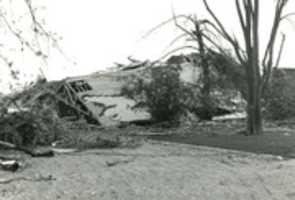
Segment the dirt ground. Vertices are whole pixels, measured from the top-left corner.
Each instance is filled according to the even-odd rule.
[[[151,200],[155,199],[164,200],[184,199],[209,200],[267,200],[271,199],[276,200],[295,199],[295,160],[284,160],[280,157],[267,155],[262,155],[212,148],[152,141],[148,141],[140,147],[133,149],[91,150],[75,153],[59,155],[51,158],[26,158],[24,170],[15,173],[0,171],[0,199],[7,200],[52,200],[56,199],[67,200],[73,199],[86,200],[110,200],[114,199],[131,200]]]

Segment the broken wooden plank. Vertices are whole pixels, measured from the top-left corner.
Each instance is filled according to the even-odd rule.
[[[60,154],[69,154],[78,152],[81,150],[77,149],[63,148],[54,148],[51,150],[55,153]]]
[[[11,143],[3,141],[0,141],[0,146],[4,147],[5,148],[21,151],[22,151],[32,156],[33,157],[50,157],[54,156],[54,152],[50,149],[41,149],[35,148],[21,147]]]
[[[38,177],[15,177],[7,179],[0,179],[0,184],[7,184],[11,183],[15,181],[27,181],[36,182],[49,181],[53,181],[57,179],[52,176],[53,175],[43,176],[39,175]]]
[[[110,161],[106,161],[106,165],[109,167],[111,167],[121,164],[127,164],[131,162],[135,161],[136,157],[132,157],[134,158],[131,158],[127,160],[120,160]]]

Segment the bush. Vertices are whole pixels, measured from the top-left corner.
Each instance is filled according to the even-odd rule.
[[[155,122],[172,121],[178,121],[180,116],[184,116],[188,114],[193,114],[204,120],[211,119],[216,112],[216,110],[218,103],[217,99],[213,97],[209,99],[207,98],[203,98],[200,92],[201,83],[191,84],[182,82],[180,79],[180,68],[176,66],[165,67],[150,68],[150,71],[129,77],[122,89],[121,94],[136,101],[137,105],[133,108],[140,108],[144,107],[147,108]]]
[[[56,140],[57,140],[58,135],[66,131],[64,125],[61,121],[56,112],[51,106],[38,101],[34,102],[31,106],[24,108],[19,107],[17,103],[19,99],[15,100],[15,97],[8,96],[0,102],[0,140],[12,143],[21,146],[47,145]],[[8,111],[7,107],[12,108],[16,107],[14,112]],[[24,96],[20,95],[21,99]]]
[[[266,105],[264,109],[265,114],[266,118],[274,120],[282,120],[290,118],[295,116],[295,95],[293,91],[292,81],[288,80],[287,76],[284,72],[284,71],[277,70],[273,72],[272,80],[267,90],[264,98],[265,104]]]
[[[39,113],[28,111],[21,111],[5,115],[0,121],[0,129],[1,127],[0,136],[0,140],[8,142],[15,144],[19,146],[26,146],[47,145],[56,140],[59,134],[64,131],[63,124],[59,122],[59,120],[52,111],[48,110],[39,110]]]
[[[176,120],[183,110],[183,102],[184,84],[180,81],[179,72],[179,67],[158,67],[150,69],[150,76],[141,76],[133,77],[122,87],[121,94],[135,100],[137,103],[137,107],[146,107],[150,113],[153,120],[157,122],[172,121]]]
[[[136,101],[136,105],[134,109],[143,107],[148,109],[154,121],[158,122],[169,121],[178,121],[180,117],[193,114],[202,120],[211,120],[215,116],[229,113],[230,111],[226,107],[236,107],[231,100],[236,96],[238,92],[231,88],[230,89],[220,88],[219,80],[216,72],[209,78],[212,79],[211,85],[212,87],[210,93],[209,98],[202,95],[201,91],[203,83],[201,78],[193,84],[189,83],[184,83],[180,78],[180,72],[181,68],[174,65],[170,66],[157,67],[145,70],[131,76],[127,79],[124,86],[122,87],[121,94]]]
[[[144,90],[146,94],[147,99],[146,103],[153,117],[157,121],[168,121],[175,120],[182,110],[181,101],[182,86],[180,82],[178,69],[174,68],[169,69],[165,67],[160,68],[155,68],[152,72],[152,79],[150,83]]]

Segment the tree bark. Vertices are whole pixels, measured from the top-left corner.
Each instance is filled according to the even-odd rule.
[[[253,80],[253,83],[249,82],[248,86],[248,90],[247,109],[247,135],[261,135],[263,132],[262,113],[261,112],[261,93],[259,89],[258,85],[255,84],[255,80]]]
[[[211,120],[213,116],[212,112],[211,97],[210,93],[211,89],[211,83],[210,78],[209,63],[207,58],[207,54],[205,49],[205,45],[204,43],[202,29],[201,29],[199,21],[196,20],[195,25],[195,31],[194,33],[197,39],[197,42],[199,47],[199,51],[201,63],[202,73],[203,74],[202,81],[203,85],[201,89],[201,101],[203,109],[203,116],[204,120]]]
[[[195,35],[196,35],[199,48],[199,50],[201,61],[201,65],[203,72],[203,81],[202,94],[205,98],[209,98],[210,94],[211,85],[210,84],[209,69],[209,65],[208,60],[206,56],[205,45],[204,46],[203,34],[198,21],[196,21],[195,26],[196,31]]]
[[[254,40],[253,45],[250,37],[246,40],[247,42],[247,52],[248,60],[246,64],[245,65],[247,73],[248,92],[247,103],[247,127],[246,134],[249,135],[261,135],[263,132],[262,116],[261,109],[261,79],[258,55],[259,55],[259,45],[254,43],[258,43],[258,41]],[[252,31],[255,32],[255,30]]]

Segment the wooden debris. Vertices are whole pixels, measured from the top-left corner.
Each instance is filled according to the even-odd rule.
[[[55,153],[60,154],[67,154],[79,152],[79,150],[77,149],[63,148],[54,148],[51,150]]]
[[[54,156],[54,152],[50,149],[38,149],[34,148],[20,147],[11,143],[6,142],[2,141],[0,141],[0,146],[1,146],[5,148],[21,151],[22,151],[32,156],[33,157],[50,157]]]
[[[40,176],[32,178],[33,177],[15,177],[8,179],[0,179],[0,184],[8,184],[15,181],[30,181],[35,182],[48,181],[52,181],[57,179],[52,176],[53,175],[50,175],[46,176]]]
[[[112,167],[117,165],[120,164],[127,164],[134,161],[135,159],[135,157],[127,160],[120,160],[110,161],[112,162],[107,161],[106,164],[108,167]]]
[[[20,165],[18,161],[14,160],[4,160],[0,159],[0,166],[2,170],[10,171],[14,172],[18,170],[16,169],[18,169]]]
[[[23,148],[19,148],[19,150],[21,150],[30,155],[33,157],[53,157],[54,155],[54,151],[51,150],[53,149],[37,149]]]

